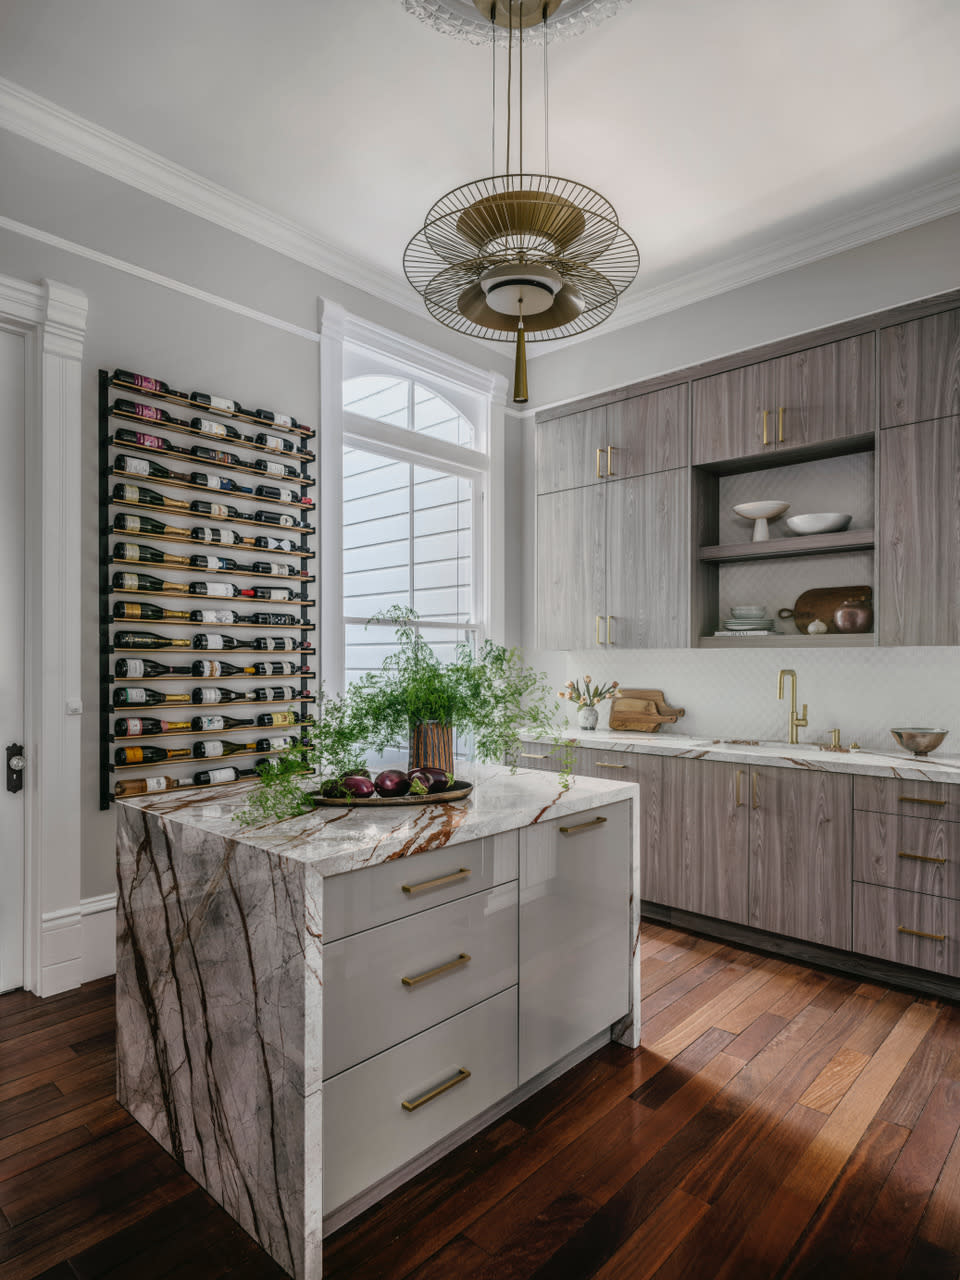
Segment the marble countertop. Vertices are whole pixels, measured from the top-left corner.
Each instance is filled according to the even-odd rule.
[[[888,753],[864,750],[845,752],[822,751],[817,744],[790,745],[783,742],[761,742],[756,746],[703,737],[691,737],[669,732],[649,733],[603,730],[586,731],[572,730],[564,738],[579,747],[644,754],[677,756],[723,762],[774,766],[895,778],[912,781],[960,783],[960,757],[939,754],[921,759],[896,749]],[[523,734],[524,741],[530,743],[552,741],[530,734]]]
[[[474,782],[475,791],[460,802],[372,808],[323,807],[295,818],[245,825],[234,820],[256,783],[245,781],[219,788],[215,792],[193,791],[181,796],[174,792],[123,799],[117,803],[157,816],[166,825],[183,827],[228,838],[240,844],[315,866],[324,877],[520,828],[638,796],[637,783],[576,777],[565,792],[554,773],[521,769],[514,773],[502,766],[459,765],[457,775]]]

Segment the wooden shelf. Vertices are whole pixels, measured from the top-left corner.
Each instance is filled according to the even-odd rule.
[[[315,527],[304,524],[297,524],[290,526],[279,525],[257,520],[250,517],[223,518],[176,508],[159,507],[148,503],[139,503],[111,497],[107,500],[110,506],[118,506],[151,513],[154,518],[160,518],[159,513],[175,511],[182,517],[192,516],[201,517],[204,523],[228,527],[240,524],[248,525],[268,533],[273,530],[285,530],[289,533],[297,532],[303,534],[311,535],[316,533]],[[250,495],[240,495],[248,501]],[[127,473],[113,473],[126,475]]]
[[[196,578],[203,580],[209,575],[220,575],[249,578],[270,582],[308,584],[317,581],[314,575],[301,573],[292,575],[268,574],[261,573],[248,568],[224,569],[205,568],[188,564],[159,563],[150,561],[119,559],[111,556],[108,563],[114,566],[122,566],[127,572],[155,574],[165,568],[177,572],[189,572]],[[236,597],[215,597],[219,599],[236,599]]]
[[[303,559],[314,558],[315,552],[298,549],[284,550],[251,546],[246,544],[230,544],[206,542],[192,537],[189,530],[183,529],[181,534],[161,534],[145,531],[140,532],[116,528],[115,522],[109,533],[128,541],[141,541],[145,539],[169,542],[193,547],[196,554],[209,554],[230,553],[251,554],[269,557],[278,556],[289,556]]]
[[[131,627],[147,625],[151,628],[158,626],[199,627],[215,627],[217,632],[227,628],[248,628],[271,632],[276,630],[315,631],[315,624],[301,623],[258,623],[254,622],[204,623],[183,619],[120,618],[111,615],[109,621],[110,625]],[[183,648],[177,647],[177,651],[184,652]],[[297,650],[297,652],[304,652],[307,650]],[[142,594],[158,594],[146,592]],[[192,648],[186,652],[193,652]],[[126,594],[119,592],[115,594]]]
[[[132,452],[148,456],[158,456],[168,458],[181,462],[188,462],[198,469],[212,469],[237,472],[258,478],[261,483],[298,485],[302,488],[312,487],[316,482],[311,478],[297,474],[293,476],[280,476],[241,464],[199,457],[187,451],[174,451],[152,446],[141,445],[137,443],[117,440],[115,436],[108,438],[108,444],[120,453]],[[140,424],[142,429],[142,420],[134,419]],[[158,428],[168,424],[158,423]]]
[[[316,434],[315,430],[307,427],[286,427],[267,422],[247,412],[233,413],[202,404],[185,396],[171,393],[152,392],[110,377],[107,385],[125,390],[142,399],[155,400],[196,409],[198,413],[213,419],[225,419],[231,422],[245,422],[263,429],[285,434],[290,434],[306,439],[313,438]]]
[[[208,442],[214,447],[219,443],[225,447],[242,449],[275,459],[285,459],[289,461],[306,462],[314,461],[317,455],[307,450],[278,451],[245,439],[236,440],[228,436],[219,436],[175,422],[152,421],[117,409],[113,403],[109,410],[110,417],[125,422],[135,423],[141,429],[153,434],[168,433]],[[259,423],[261,430],[274,434],[273,424]],[[209,419],[223,416],[216,413],[205,412],[202,416]],[[276,428],[276,435],[288,432],[288,428]]]
[[[315,511],[313,503],[305,504],[248,493],[223,490],[194,484],[188,481],[141,475],[119,470],[111,464],[108,474],[119,477],[125,482],[141,487],[165,486],[169,488],[184,489],[194,493],[202,493],[216,496],[222,504],[228,504],[231,498],[235,501],[249,501],[258,504],[267,503],[273,506],[292,508],[298,511]],[[270,478],[264,477],[262,483],[270,483]],[[164,508],[151,507],[155,512]]]
[[[701,636],[697,647],[722,649],[739,648],[799,648],[874,647],[876,639],[875,633],[828,633],[817,635],[787,635],[779,634],[759,636],[749,636],[733,633],[728,636]]]
[[[122,677],[111,675],[107,683],[130,684],[142,684],[146,682],[153,684],[161,682],[186,682],[211,681],[218,682],[245,680],[249,681],[282,680],[294,681],[316,675],[313,670],[292,672],[284,676],[278,673],[263,673],[210,676],[195,676],[191,674],[158,676]],[[182,703],[174,705],[191,705]],[[135,704],[146,706],[147,704]]]
[[[220,730],[195,730],[191,728],[164,732],[157,734],[125,735],[108,734],[108,740],[119,745],[129,742],[149,742],[155,739],[186,737],[222,736],[227,734],[244,732],[244,728],[260,730],[260,736],[267,736],[271,733],[287,732],[294,735],[302,729],[315,724],[315,720],[307,719],[291,725],[263,726],[255,724],[228,728]],[[245,705],[240,703],[231,703],[232,706]],[[177,763],[178,761],[158,762],[162,763]],[[141,716],[125,718],[145,718]],[[115,766],[119,768],[129,766]],[[184,762],[189,758],[183,758]]]
[[[219,655],[227,655],[231,653],[257,653],[269,655],[262,660],[271,660],[270,656],[282,653],[288,655],[286,660],[292,660],[294,656],[305,655],[315,655],[317,651],[312,647],[300,648],[293,650],[265,650],[250,646],[238,646],[233,649],[195,649],[191,647],[167,646],[156,648],[118,647],[111,645],[106,649],[110,654],[131,655],[147,658],[154,653],[169,653],[190,656],[194,660],[218,660]],[[282,660],[278,657],[272,660]]]
[[[849,530],[839,532],[779,538],[763,542],[752,542],[700,547],[698,554],[700,562],[728,562],[846,552],[873,548],[875,544],[875,533],[872,528]]]

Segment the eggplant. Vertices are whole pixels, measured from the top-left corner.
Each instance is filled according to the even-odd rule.
[[[398,770],[385,770],[378,774],[374,781],[374,787],[379,795],[385,797],[403,797],[410,791],[410,780],[405,772]]]
[[[340,785],[347,794],[356,798],[370,798],[375,796],[376,790],[373,783],[370,779],[355,774],[347,775],[340,779]]]
[[[425,768],[417,768],[409,771],[407,775],[410,786],[410,793],[416,795],[423,795],[430,792],[433,780]]]
[[[422,772],[430,776],[431,782],[428,789],[432,793],[437,793],[450,789],[452,785],[452,781],[450,775],[444,770],[433,767],[423,767]]]

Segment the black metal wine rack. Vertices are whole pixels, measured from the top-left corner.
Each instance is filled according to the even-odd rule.
[[[100,808],[107,809],[114,798],[116,778],[176,776],[178,791],[194,786],[192,773],[221,765],[218,760],[193,755],[151,764],[117,765],[112,756],[118,744],[183,746],[213,734],[228,741],[296,734],[296,727],[222,729],[217,731],[173,730],[151,735],[116,738],[115,719],[142,715],[190,720],[194,715],[213,713],[217,704],[185,703],[114,707],[114,691],[120,684],[141,685],[165,694],[242,681],[244,686],[292,686],[300,692],[296,699],[271,701],[243,700],[223,704],[226,715],[238,707],[251,714],[295,706],[304,719],[316,697],[316,644],[290,651],[254,650],[245,642],[259,633],[294,632],[306,646],[316,632],[310,617],[316,548],[315,507],[196,485],[182,478],[184,472],[199,471],[254,487],[258,482],[311,494],[316,482],[316,457],[306,443],[317,435],[311,428],[279,426],[246,412],[228,413],[174,391],[150,390],[99,371]],[[112,641],[116,630],[144,630],[164,635],[169,627],[171,642],[193,629],[221,631],[237,640],[237,649],[221,651],[227,662],[233,653],[268,661],[283,659],[309,664],[311,672],[283,675],[118,677],[114,668],[118,656],[151,658],[155,653],[166,666],[221,656],[221,652],[180,647],[117,650]],[[285,624],[257,624],[246,621],[210,624],[182,620],[114,618],[113,601],[166,605],[167,601],[192,601],[194,609],[227,607],[226,597],[190,594],[190,582],[219,579],[244,588],[256,583],[299,589],[290,601],[229,600],[233,610],[291,613],[297,621]],[[297,577],[262,574],[241,563],[236,570],[190,567],[190,551],[265,559],[297,566]],[[191,537],[190,528],[198,524],[232,531],[239,537],[252,537],[256,532],[300,541],[291,551],[209,543]],[[114,589],[113,574],[126,570],[182,584],[182,592]],[[187,558],[187,564],[115,560],[113,550],[118,540],[142,544],[169,556]],[[114,529],[116,515],[139,513],[173,525],[178,532],[161,534]],[[163,465],[178,479],[118,472],[115,459],[123,454]],[[115,486],[125,483],[154,490],[178,505],[171,507],[136,503],[114,495]],[[235,427],[251,439],[227,439],[193,430],[188,423],[196,417]],[[150,443],[115,442],[113,423],[168,441],[169,450]],[[258,457],[298,466],[297,478],[279,479],[254,467]],[[198,445],[224,449],[241,457],[240,464],[218,462],[190,453],[190,438]],[[207,500],[236,508],[239,517],[223,518],[190,510],[191,501]],[[279,452],[251,442],[256,431],[293,442],[294,452]],[[256,521],[255,511],[285,512],[298,518],[294,528]],[[266,754],[257,751],[229,755],[222,763],[238,760],[248,767]],[[175,422],[156,421],[138,415],[165,408]],[[115,407],[119,398],[143,407],[131,414]]]

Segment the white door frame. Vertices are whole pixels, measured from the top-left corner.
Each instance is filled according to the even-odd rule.
[[[24,987],[44,996],[80,984],[81,960],[71,930],[44,933],[42,919],[81,902],[81,496],[81,364],[87,312],[87,296],[68,286],[45,279],[39,286],[0,275],[0,322],[24,336],[26,355],[25,416],[25,494],[24,740],[26,760],[24,788]]]

